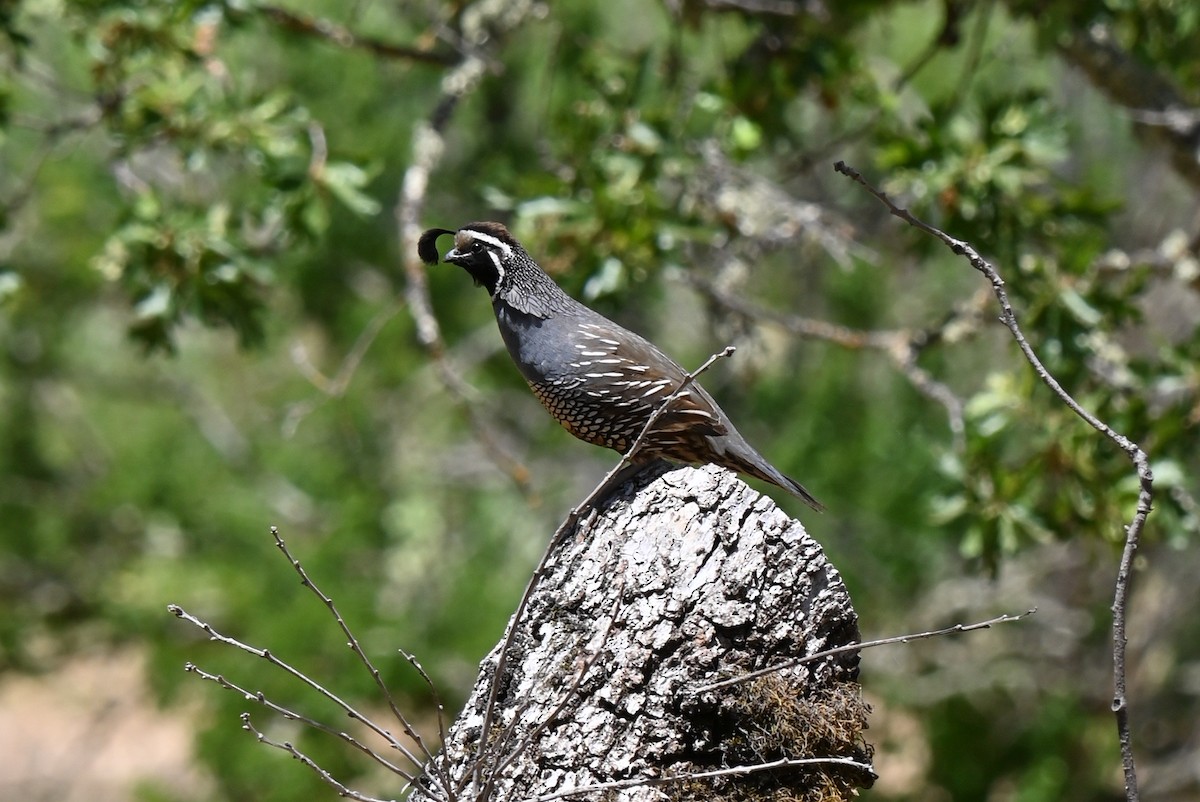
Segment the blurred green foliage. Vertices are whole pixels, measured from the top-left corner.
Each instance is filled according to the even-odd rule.
[[[209,644],[164,612],[175,601],[228,633],[299,663],[348,698],[372,700],[374,691],[321,607],[274,551],[266,526],[275,523],[413,709],[429,710],[429,693],[394,649],[417,653],[455,708],[501,629],[550,530],[614,459],[569,439],[539,411],[500,348],[485,298],[452,268],[432,268],[429,289],[452,367],[472,386],[466,398],[447,389],[398,297],[406,284],[393,212],[418,123],[442,116],[445,148],[426,193],[423,224],[450,227],[475,219],[502,218],[570,292],[653,338],[690,366],[731,341],[739,356],[705,378],[750,439],[831,507],[809,524],[846,576],[867,632],[887,634],[986,616],[1012,576],[1051,609],[1025,625],[1054,639],[995,632],[1015,655],[926,652],[893,672],[867,661],[866,688],[917,719],[930,752],[907,785],[879,784],[880,799],[1118,799],[1113,726],[1105,667],[1108,586],[1116,556],[1139,489],[1126,458],[1061,405],[1018,355],[980,278],[936,242],[901,224],[828,165],[844,158],[921,216],[996,260],[1027,336],[1052,372],[1082,404],[1151,453],[1159,491],[1144,553],[1155,563],[1196,564],[1200,344],[1195,185],[1171,171],[1102,76],[1086,84],[1064,43],[1103,29],[1112,45],[1170,85],[1196,87],[1196,9],[1174,2],[839,3],[814,12],[791,3],[500,3],[516,22],[479,37],[484,4],[295,3],[18,0],[0,6],[0,671],[50,670],[78,652],[124,641],[145,647],[162,701],[195,689],[179,668],[189,659],[303,707],[318,702],[260,663]],[[307,772],[232,736],[245,700],[210,686],[195,727],[215,799],[290,800],[329,793]],[[1151,766],[1187,759],[1186,722],[1195,720],[1200,634],[1192,617],[1151,598],[1163,646],[1155,676],[1137,685],[1133,711],[1157,722],[1144,741]],[[817,319],[855,329],[907,331],[920,366],[962,401],[963,438],[957,447],[946,414],[879,352],[789,334],[773,318]],[[948,655],[965,671],[985,660],[1057,678],[1051,685],[955,681]],[[339,744],[296,732],[288,734],[347,782],[367,769]],[[486,74],[457,104],[445,103],[442,81],[466,53],[483,55]],[[760,306],[774,318],[745,314],[696,289],[709,284]],[[1063,547],[1079,558],[1072,583],[1053,579]],[[195,789],[150,788],[147,799],[195,799]],[[909,685],[915,676],[948,677],[922,698]],[[944,596],[965,575],[984,597]],[[1177,797],[1200,799],[1195,779]]]

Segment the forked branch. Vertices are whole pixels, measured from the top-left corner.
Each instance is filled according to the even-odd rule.
[[[1022,332],[998,270],[980,255],[970,243],[960,240],[921,220],[893,202],[888,195],[871,184],[855,169],[840,161],[833,166],[835,170],[858,183],[885,205],[889,212],[912,226],[940,240],[955,254],[966,258],[971,266],[987,278],[1001,309],[1000,319],[1010,331],[1019,348],[1038,376],[1065,405],[1124,452],[1133,464],[1140,486],[1137,506],[1133,518],[1125,528],[1126,537],[1115,583],[1113,610],[1113,637],[1112,641],[1114,694],[1112,704],[1118,731],[1127,801],[1134,802],[1139,798],[1128,713],[1128,700],[1126,694],[1126,619],[1133,561],[1146,520],[1152,509],[1153,493],[1153,477],[1147,454],[1134,442],[1112,428],[1078,403],[1048,371]]]

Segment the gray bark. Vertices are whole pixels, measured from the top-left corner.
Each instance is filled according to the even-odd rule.
[[[859,640],[857,621],[842,579],[801,525],[723,468],[681,469],[633,480],[587,515],[555,545],[511,639],[482,758],[478,745],[503,639],[483,662],[480,677],[429,778],[411,799],[536,799],[558,794],[577,799],[804,798],[816,789],[828,789],[822,799],[835,799],[871,782],[870,772],[847,765],[787,766],[745,774],[679,781],[683,775],[790,759],[836,757],[869,763],[870,749],[860,737],[866,715],[857,687],[857,651],[829,657],[729,687],[697,693],[703,685]]]

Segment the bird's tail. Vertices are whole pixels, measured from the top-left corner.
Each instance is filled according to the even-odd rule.
[[[825,510],[824,505],[819,502],[799,483],[779,471],[751,447],[746,445],[746,454],[728,450],[725,455],[728,462],[727,466],[736,470],[780,487],[797,497],[814,510],[820,512]]]

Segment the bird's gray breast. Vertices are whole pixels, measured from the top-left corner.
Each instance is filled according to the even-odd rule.
[[[581,306],[576,314],[564,314],[543,318],[522,312],[505,303],[496,303],[495,309],[501,333],[511,356],[526,380],[532,385],[548,388],[558,397],[587,396],[592,407],[618,404],[623,407],[652,408],[677,385],[681,374],[677,367],[640,338]],[[642,357],[653,356],[656,364],[651,366],[627,352],[632,348]]]
[[[541,383],[561,379],[566,366],[568,351],[573,327],[570,321],[561,316],[543,318],[521,312],[501,302],[494,306],[500,332],[510,354],[524,378],[531,383]]]

